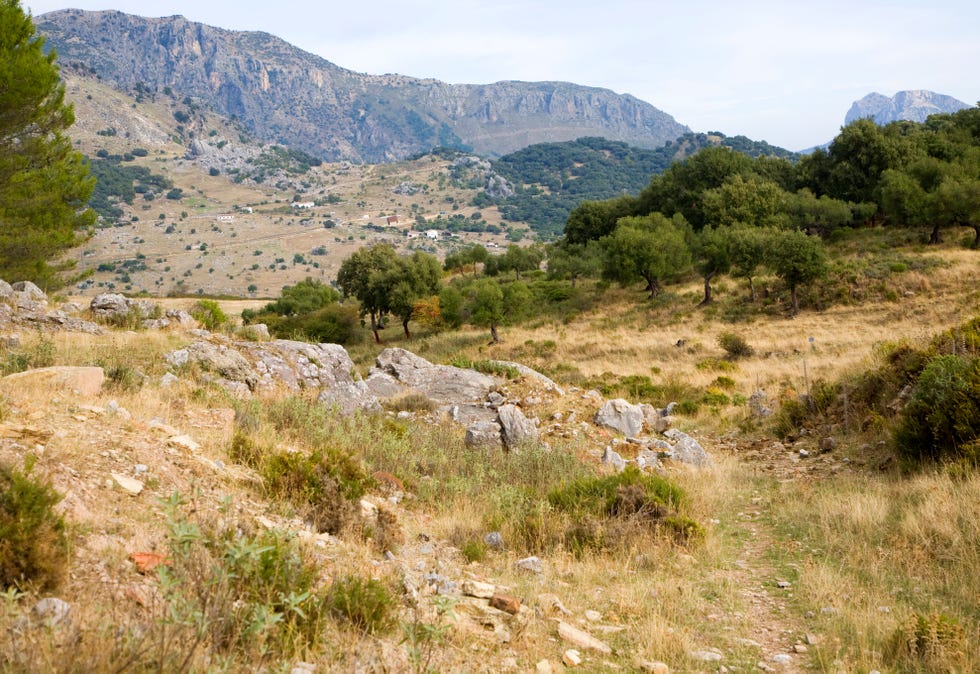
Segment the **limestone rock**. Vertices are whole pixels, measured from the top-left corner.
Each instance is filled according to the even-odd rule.
[[[605,449],[601,459],[601,464],[612,467],[617,472],[624,470],[628,462],[619,454],[613,450],[611,446],[607,446]]]
[[[70,617],[72,606],[67,602],[59,598],[53,597],[49,597],[40,600],[32,607],[31,612],[32,618],[48,627],[53,627],[63,622],[70,621]]]
[[[576,667],[582,663],[582,658],[578,650],[572,649],[568,649],[563,653],[562,660],[565,665],[569,667]]]
[[[188,362],[199,364],[203,369],[219,374],[222,378],[247,385],[251,390],[257,382],[258,378],[249,361],[236,350],[227,346],[204,341],[196,341],[186,348]]]
[[[465,580],[462,584],[462,590],[464,595],[479,598],[489,599],[493,597],[495,593],[495,586],[491,583],[486,583],[474,580]]]
[[[663,434],[668,438],[675,442],[671,449],[672,454],[671,458],[676,461],[699,467],[707,467],[713,465],[712,459],[699,443],[690,436],[676,429],[669,429]]]
[[[22,298],[33,302],[46,303],[48,299],[47,295],[35,284],[29,281],[22,281],[14,283],[11,287],[15,294]]]
[[[510,450],[516,450],[525,445],[536,442],[538,438],[538,430],[534,423],[526,417],[519,408],[511,404],[499,406],[498,413],[501,439],[505,447]]]
[[[364,380],[336,385],[323,390],[318,399],[320,403],[335,407],[341,414],[349,415],[359,410],[369,412],[380,412],[382,408],[378,398],[372,394]]]
[[[130,307],[127,298],[120,294],[116,293],[103,293],[94,297],[90,303],[90,309],[93,315],[102,318],[110,319],[123,317],[128,315],[130,311]]]
[[[261,343],[244,342],[239,345],[244,353],[248,354],[255,363],[255,371],[258,375],[257,384],[263,386],[281,384],[293,390],[305,388],[332,388],[353,383],[353,362],[343,346],[332,344],[311,344],[304,342],[280,339]]]
[[[103,369],[99,367],[85,367],[56,366],[52,367],[35,369],[9,375],[0,379],[3,386],[11,387],[16,386],[25,390],[43,386],[52,386],[88,397],[94,397],[100,393],[105,379],[105,375]]]
[[[601,653],[608,654],[612,653],[611,647],[607,644],[584,631],[562,621],[558,621],[558,634],[560,638],[580,648],[594,650]]]
[[[604,403],[595,416],[595,423],[600,426],[614,430],[626,436],[637,436],[643,431],[644,413],[639,405],[633,405],[623,399],[614,399]]]
[[[434,364],[401,348],[388,348],[378,355],[375,366],[369,374],[381,373],[388,374],[400,383],[417,391],[437,402],[450,403],[483,402],[495,384],[495,379],[472,370]]]
[[[111,473],[112,481],[131,496],[137,496],[142,492],[144,485],[141,481],[116,473]]]
[[[531,556],[517,561],[514,565],[520,570],[521,570],[539,574],[543,573],[543,563],[541,559],[535,556]]]
[[[470,448],[478,449],[495,448],[502,446],[501,427],[496,421],[479,421],[472,424],[467,428],[465,436],[465,445]]]

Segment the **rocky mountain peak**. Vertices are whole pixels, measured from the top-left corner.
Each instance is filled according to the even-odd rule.
[[[877,123],[883,125],[894,121],[903,120],[922,122],[930,115],[942,113],[952,113],[971,106],[953,97],[926,90],[903,90],[890,97],[874,92],[853,103],[845,118],[845,125],[864,118],[871,118]]]

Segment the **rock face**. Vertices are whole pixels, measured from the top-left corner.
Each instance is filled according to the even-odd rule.
[[[558,82],[501,82],[485,85],[452,84],[397,75],[374,76],[348,71],[266,33],[229,31],[192,22],[182,17],[144,18],[115,11],[94,12],[62,10],[35,17],[38,29],[63,62],[82,62],[105,82],[128,92],[140,84],[151,92],[171,88],[245,124],[258,139],[297,147],[328,161],[347,159],[370,162],[397,160],[437,146],[471,146],[477,154],[502,155],[534,143],[571,140],[585,136],[600,136],[654,149],[690,130],[662,111],[634,97],[606,90]],[[190,147],[191,154],[207,148]]]
[[[845,125],[864,118],[872,118],[877,124],[884,125],[894,121],[904,120],[922,122],[931,114],[952,113],[972,106],[952,97],[926,90],[908,90],[898,92],[891,98],[878,93],[872,93],[853,103],[845,118]]]

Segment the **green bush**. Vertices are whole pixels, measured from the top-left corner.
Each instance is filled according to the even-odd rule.
[[[64,520],[53,508],[62,498],[48,482],[32,478],[30,474],[34,461],[28,457],[23,471],[0,464],[0,588],[30,588],[44,591],[57,587],[63,579],[67,569],[68,551]]]
[[[719,335],[718,339],[718,343],[725,351],[730,359],[735,360],[745,357],[748,357],[754,354],[754,350],[741,335],[726,332]]]
[[[686,501],[686,496],[680,488],[662,477],[643,473],[631,465],[622,472],[611,476],[582,478],[552,491],[547,496],[548,503],[556,512],[568,514],[564,535],[565,544],[576,554],[588,550],[604,550],[635,543],[636,534],[645,532],[664,534],[682,544],[694,543],[703,537],[703,527],[679,511]],[[555,527],[554,523],[542,521],[538,524],[544,533]]]
[[[212,300],[199,300],[192,308],[190,313],[206,330],[213,331],[218,329],[227,324],[229,319],[216,301]]]
[[[325,592],[317,588],[318,573],[316,565],[304,555],[291,534],[275,530],[253,533],[243,532],[235,523],[217,524],[224,520],[206,521],[192,503],[175,493],[162,503],[167,517],[168,537],[168,563],[156,567],[164,602],[163,612],[151,626],[152,638],[147,642],[158,643],[160,652],[153,654],[163,669],[165,659],[191,657],[202,642],[200,636],[207,635],[206,647],[221,654],[246,656],[254,662],[275,653],[295,654],[317,644],[327,607]]]
[[[917,379],[912,395],[902,412],[899,424],[894,434],[897,453],[905,467],[914,467],[924,462],[963,461],[980,465],[980,358],[945,355],[935,358],[927,364]]]
[[[388,588],[383,582],[373,579],[365,580],[357,576],[350,575],[337,578],[329,590],[327,600],[330,611],[337,617],[346,621],[358,629],[369,634],[379,634],[388,631],[394,624],[393,618],[394,600]]]

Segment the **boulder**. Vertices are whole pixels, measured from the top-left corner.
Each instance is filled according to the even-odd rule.
[[[532,379],[543,385],[547,390],[555,393],[560,396],[564,396],[564,391],[552,380],[546,376],[527,366],[516,362],[495,360],[490,362],[504,367],[516,369],[522,376],[528,379]]]
[[[14,293],[13,287],[8,283],[0,278],[0,299],[7,299],[12,297]]]
[[[611,446],[607,445],[601,458],[601,463],[612,467],[616,472],[620,472],[625,469],[627,462],[620,454],[613,450]]]
[[[370,371],[369,376],[379,373],[388,375],[402,384],[421,393],[436,402],[446,403],[483,402],[495,385],[495,380],[474,370],[434,364],[406,350],[398,348],[388,348],[378,355],[375,367]]]
[[[637,436],[643,431],[644,413],[639,405],[634,405],[623,399],[616,399],[605,402],[595,415],[595,423],[600,426],[614,430],[626,436]]]
[[[46,294],[35,284],[29,281],[22,281],[14,283],[11,287],[15,294],[22,298],[33,302],[46,303],[48,299]]]
[[[465,445],[470,448],[478,449],[487,448],[498,448],[502,446],[501,427],[496,421],[477,421],[469,426],[466,431],[465,438]]]
[[[217,373],[224,379],[245,384],[251,389],[258,382],[258,377],[247,359],[236,350],[227,346],[198,340],[187,347],[184,362],[196,363],[206,370]],[[178,356],[172,360],[168,357],[168,362],[175,364],[183,358]]]
[[[108,319],[119,318],[128,316],[130,309],[129,302],[123,295],[115,293],[104,293],[98,295],[91,300],[90,309],[94,315],[100,318]]]
[[[40,386],[52,386],[79,394],[86,397],[94,397],[100,393],[105,379],[105,375],[103,369],[99,367],[80,367],[56,366],[45,368],[35,369],[9,375],[0,380],[5,387],[18,387],[25,390],[32,390]]]
[[[240,343],[241,348],[255,361],[255,370],[258,374],[258,384],[264,386],[280,384],[294,390],[304,388],[330,388],[353,384],[353,362],[343,346],[332,344],[317,344],[288,340],[275,340],[261,343]]]
[[[674,441],[671,451],[671,456],[672,460],[691,465],[701,467],[707,467],[713,465],[712,459],[699,443],[690,436],[676,429],[670,429],[664,433],[664,436]]]
[[[510,404],[499,406],[497,411],[499,420],[500,433],[503,444],[507,449],[515,451],[523,445],[536,442],[538,438],[538,430],[534,423],[524,415],[517,406]]]

